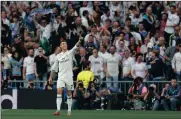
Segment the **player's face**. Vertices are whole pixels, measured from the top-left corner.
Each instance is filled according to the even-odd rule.
[[[66,51],[67,49],[67,43],[65,42],[61,42],[60,48],[61,46],[62,51]]]

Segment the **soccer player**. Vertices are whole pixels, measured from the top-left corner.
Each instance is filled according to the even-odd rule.
[[[68,111],[67,116],[71,116],[72,97],[72,90],[74,89],[73,82],[73,76],[72,61],[74,53],[79,44],[80,44],[81,40],[80,39],[72,49],[68,51],[67,49],[67,45],[66,41],[62,41],[60,45],[62,52],[58,54],[52,67],[51,72],[49,79],[49,81],[53,81],[52,80],[54,73],[54,72],[58,72],[57,89],[57,98],[56,102],[57,106],[57,111],[52,114],[56,115],[60,115],[60,109],[62,101],[62,96],[63,90],[66,86],[68,93],[67,91],[68,97],[67,95]]]

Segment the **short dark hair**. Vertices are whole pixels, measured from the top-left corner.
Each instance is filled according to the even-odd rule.
[[[159,57],[159,51],[157,50],[153,50],[152,53],[154,53],[156,57]]]
[[[107,46],[104,44],[101,45],[101,46],[106,49],[107,49]]]
[[[4,65],[4,63],[5,62],[1,61],[1,65]]]
[[[27,51],[32,50],[34,51],[34,49],[35,48],[31,47],[27,49],[29,50]]]
[[[136,55],[136,59],[140,56],[144,57],[143,56],[143,54],[141,53],[137,53]]]
[[[131,21],[131,18],[127,17],[129,18],[126,18],[126,21]]]
[[[86,10],[83,11],[83,16],[85,16],[90,13]]]
[[[170,8],[173,7],[175,10],[176,8],[176,6],[175,5],[171,5]]]

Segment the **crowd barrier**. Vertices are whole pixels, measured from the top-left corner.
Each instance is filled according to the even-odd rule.
[[[165,84],[169,83],[170,85],[170,81],[146,81],[142,83],[144,84],[144,85],[148,87],[149,87],[150,84],[154,84],[158,87],[156,87],[158,93],[159,92],[161,93],[163,88],[165,87]],[[124,92],[122,93],[127,94],[129,87],[131,87],[132,84],[133,86],[133,82],[131,81],[116,81],[117,84],[118,82],[118,91],[120,92]],[[12,88],[12,89],[16,87],[16,83],[23,83],[26,81],[22,81],[12,80],[10,82],[10,88]],[[35,79],[34,83],[43,83],[46,81],[36,81]],[[107,81],[103,81],[104,83],[108,83],[112,82],[110,83],[116,83],[113,81],[109,81],[111,82]],[[56,81],[54,81],[54,89],[56,89]],[[181,81],[176,82],[181,86]],[[39,89],[43,89],[43,87],[38,87]],[[14,82],[14,87],[12,87],[12,85]],[[75,83],[74,81],[74,87],[75,85],[76,81]]]

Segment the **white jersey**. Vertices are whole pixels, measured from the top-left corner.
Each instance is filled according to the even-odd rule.
[[[139,76],[140,77],[145,78],[146,73],[147,69],[147,67],[145,63],[143,62],[141,63],[137,63],[133,65],[132,70],[136,71],[135,72],[135,77],[133,76],[135,78]]]
[[[107,65],[107,69],[110,75],[113,76],[117,76],[119,73],[119,65],[122,58],[121,57],[121,56],[116,53],[114,55],[110,54],[109,53],[109,57],[105,60],[105,62]]]
[[[123,77],[129,73],[132,69],[132,67],[135,63],[135,60],[131,57],[127,58],[128,59],[124,58],[122,62],[123,68],[122,66],[123,70],[122,68],[123,73]]]
[[[94,74],[96,76],[101,76],[101,78],[104,78],[104,72],[103,65],[104,63],[102,58],[100,57],[95,58],[93,55],[89,57],[89,61],[91,62],[91,70]],[[101,70],[100,71],[100,72],[97,71]]]
[[[71,50],[64,52],[59,53],[56,58],[51,70],[52,71],[58,72],[58,80],[62,80],[66,82],[67,83],[73,83],[73,67],[72,65],[73,57],[75,50],[77,47],[78,46],[74,46]]]

